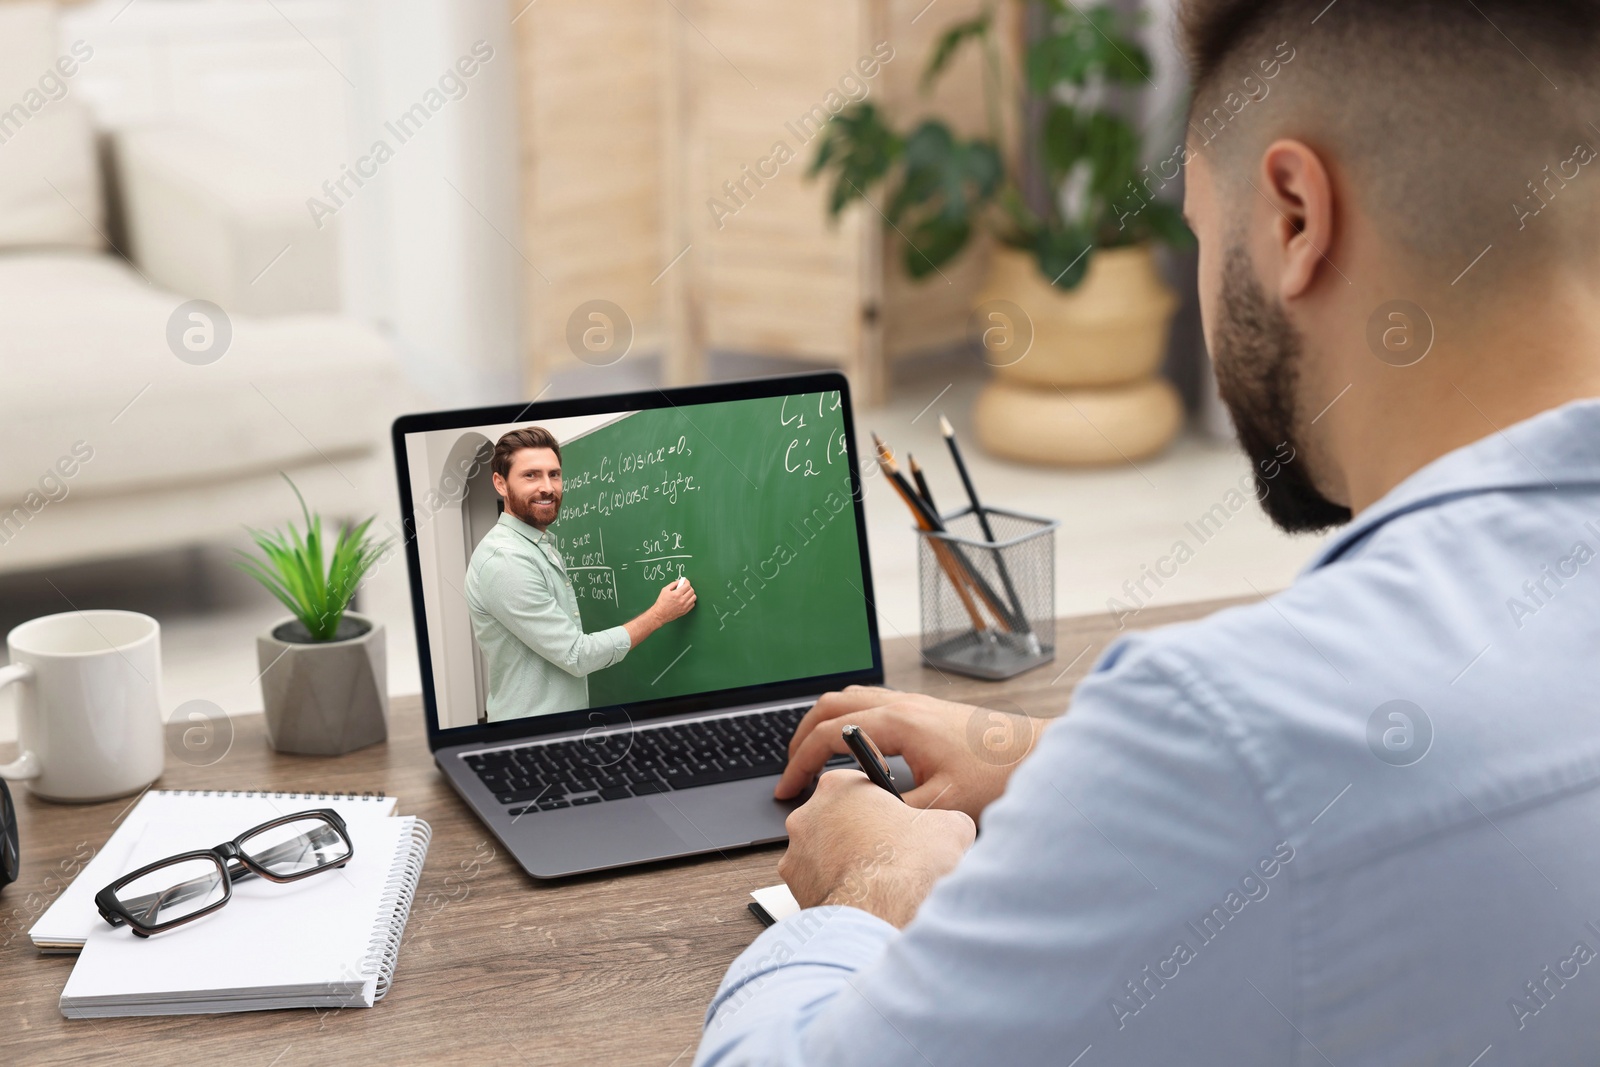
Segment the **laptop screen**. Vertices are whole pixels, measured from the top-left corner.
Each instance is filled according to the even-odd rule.
[[[835,685],[882,679],[847,391],[841,376],[825,374],[494,409],[404,417],[394,427],[425,691],[437,732],[501,726],[492,733],[533,733],[820,691]]]

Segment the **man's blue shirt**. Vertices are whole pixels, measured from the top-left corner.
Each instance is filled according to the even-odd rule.
[[[1449,1064],[1457,1067],[1600,1062],[1600,620],[1600,401],[1579,401],[1494,433],[1419,470],[1331,539],[1289,590],[1257,603],[1115,642],[984,817],[978,842],[903,932],[853,908],[811,908],[763,933],[732,966],[710,1009],[696,1064],[888,1065]]]

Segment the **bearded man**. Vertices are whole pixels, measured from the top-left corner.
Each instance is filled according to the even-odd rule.
[[[790,845],[779,869],[803,910],[766,931],[733,965],[711,1005],[696,1064],[874,1065],[1416,1065],[1595,1064],[1600,1050],[1600,802],[1600,258],[1600,4],[1590,0],[1192,0],[1179,3],[1193,82],[1184,211],[1199,241],[1199,294],[1207,344],[1267,514],[1287,531],[1340,527],[1288,590],[1203,620],[1119,639],[1018,763],[968,741],[1005,734],[996,712],[875,688],[825,695],[797,728],[779,797],[799,796],[855,723],[910,766],[918,783],[903,803],[853,770],[827,772],[789,821]],[[1018,716],[1009,723],[1021,754],[1036,724]]]
[[[505,505],[497,523],[475,548],[467,572],[466,593],[476,638],[488,665],[487,719],[492,723],[527,716],[584,709],[589,706],[587,675],[621,661],[628,651],[664,625],[693,609],[697,595],[686,577],[663,587],[653,605],[640,615],[614,628],[584,634],[574,588],[551,526],[559,518],[563,493],[559,442],[543,427],[525,427],[505,433],[494,447],[491,463],[493,485]]]

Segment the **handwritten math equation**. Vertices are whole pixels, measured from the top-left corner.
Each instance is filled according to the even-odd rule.
[[[564,490],[571,495],[587,489],[597,490],[580,502],[576,498],[564,505],[561,519],[576,520],[591,515],[607,516],[640,503],[657,501],[676,506],[686,495],[702,490],[701,482],[695,475],[684,472],[676,466],[695,453],[685,435],[680,435],[674,442],[645,450],[631,450],[601,457],[598,465],[574,474],[564,482]],[[634,480],[640,475],[649,475],[645,480]]]
[[[570,537],[558,536],[557,545],[577,599],[617,603],[616,572],[606,563],[603,531],[593,530]]]
[[[615,484],[619,476],[638,474],[692,456],[694,452],[685,435],[680,435],[676,441],[647,450],[631,450],[601,457],[597,467],[579,472],[564,480],[564,489],[568,491],[582,489],[593,483]]]
[[[828,419],[828,414],[840,410],[842,403],[838,390],[816,394],[816,416],[810,416],[810,397],[784,397],[779,413],[780,423],[791,431],[792,435],[782,458],[784,473],[801,478],[819,476],[838,459],[847,462],[847,442],[841,418]],[[820,433],[827,426],[828,432],[825,438]],[[828,427],[829,422],[842,423],[837,426]],[[791,398],[795,402],[792,412],[790,406]]]
[[[617,571],[631,571],[642,581],[654,586],[684,577],[693,557],[680,530],[661,530],[628,547],[635,558],[614,567],[607,561],[603,530],[596,529],[571,537],[558,537],[558,545],[577,598],[617,604]]]

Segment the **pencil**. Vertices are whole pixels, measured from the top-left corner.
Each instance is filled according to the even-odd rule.
[[[943,532],[945,528],[943,521],[926,496],[912,489],[900,472],[892,449],[874,433],[873,438],[877,449],[880,468],[903,489],[908,504],[916,514],[926,522],[928,528]]]
[[[924,528],[943,533],[947,529],[942,519],[930,503],[914,491],[899,471],[892,449],[874,432],[873,439],[878,455],[880,468],[896,483],[908,505],[918,517]],[[963,548],[958,545],[946,545],[983,601],[1006,631],[1016,628],[1009,613],[1001,604],[993,588],[975,567]]]
[[[936,540],[931,540],[930,545],[937,559],[949,578],[971,621],[975,631],[982,632],[987,629],[987,625],[968,591],[955,562],[949,554],[948,546]],[[920,529],[929,529],[922,514],[913,503],[902,481],[885,470],[895,490],[912,510]],[[880,468],[884,468],[884,459],[880,456],[879,460]]]
[[[996,540],[990,523],[971,479],[955,436],[953,427],[947,418],[941,413],[939,421],[941,430],[971,505],[985,538],[992,544]],[[1025,615],[1020,600],[999,549],[994,549],[994,557],[997,568],[1020,629],[1031,636],[1030,645],[1037,642]]]
[[[921,468],[912,455],[908,453],[907,457],[910,471],[920,494],[934,514],[939,512]]]
[[[910,486],[898,469],[891,450],[874,435],[879,452],[879,464],[913,512],[922,528],[942,533],[946,531],[943,521]],[[954,545],[944,545],[960,566],[961,571],[1005,630],[1016,630],[1015,622],[987,581],[976,569],[961,547]]]

